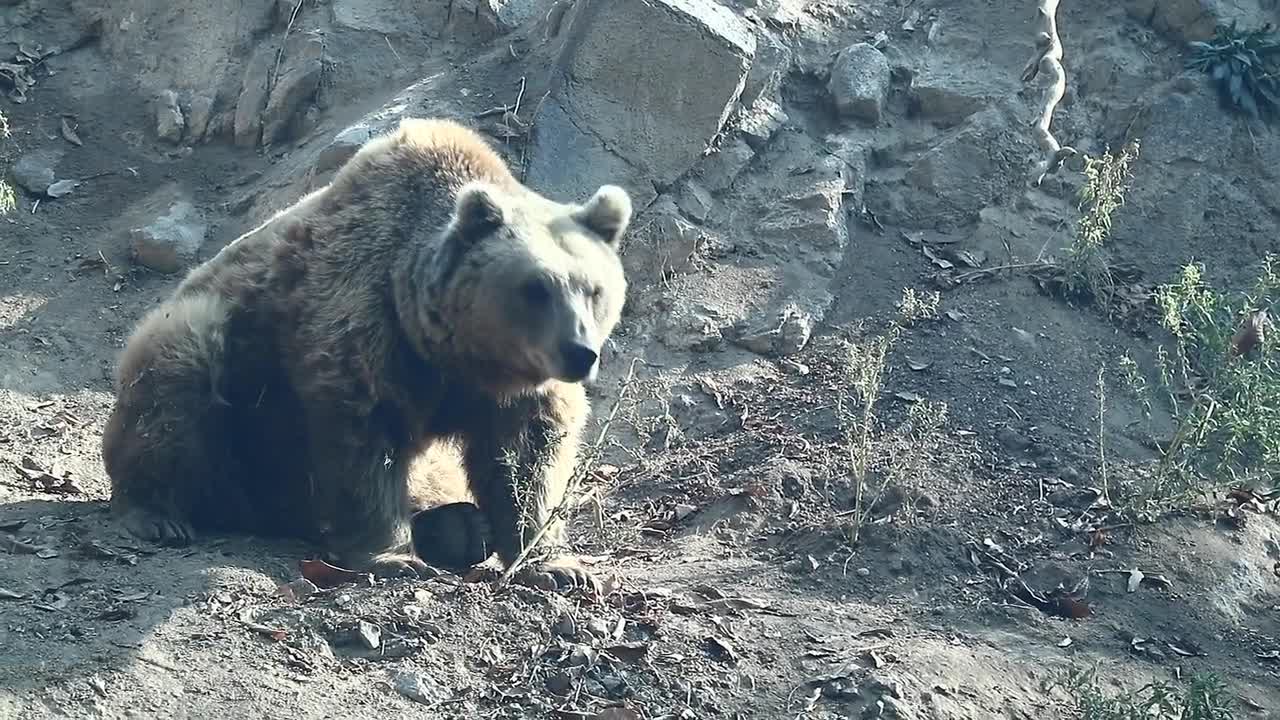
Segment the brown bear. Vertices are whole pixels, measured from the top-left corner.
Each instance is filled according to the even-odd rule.
[[[241,237],[189,273],[168,300],[142,318],[123,351],[117,372],[116,402],[103,434],[103,459],[112,484],[111,507],[131,533],[156,542],[185,544],[197,530],[297,537],[313,541],[344,566],[381,575],[430,571],[412,544],[410,514],[453,492],[442,485],[464,480],[481,519],[444,512],[446,526],[422,527],[421,550],[454,527],[484,539],[509,564],[549,519],[573,472],[589,407],[584,385],[596,377],[601,348],[619,321],[628,287],[617,250],[632,216],[631,200],[622,188],[605,184],[583,204],[557,203],[522,184],[480,135],[450,120],[406,118],[395,131],[366,143],[324,186]],[[577,583],[591,578],[562,550],[531,566],[521,579]],[[467,538],[457,538],[445,555],[467,558],[476,551]],[[565,524],[559,519],[545,538],[561,548]]]

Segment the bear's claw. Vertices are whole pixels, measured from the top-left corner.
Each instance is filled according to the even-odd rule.
[[[195,537],[195,533],[189,522],[177,518],[166,516],[141,508],[130,508],[120,512],[119,521],[127,531],[142,540],[162,545],[183,546],[190,544]]]

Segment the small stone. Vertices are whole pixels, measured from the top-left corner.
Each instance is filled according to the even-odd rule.
[[[814,324],[812,316],[799,310],[791,309],[787,314],[782,324],[776,350],[781,356],[788,356],[798,353],[806,347],[812,335]]]
[[[160,140],[175,144],[181,141],[186,124],[179,102],[178,94],[172,90],[165,90],[160,93],[156,101],[156,132]]]
[[[1003,426],[996,431],[997,439],[1004,448],[1011,452],[1023,452],[1030,448],[1032,444],[1030,440],[1008,426]]]
[[[55,180],[55,173],[53,167],[60,158],[60,152],[49,150],[43,150],[26,154],[20,157],[14,165],[12,171],[14,179],[21,187],[34,194],[43,196],[48,188]]]
[[[697,182],[690,180],[685,182],[681,190],[677,195],[675,199],[676,204],[685,215],[697,222],[705,222],[714,204],[711,194]]]
[[[571,637],[575,636],[577,631],[576,624],[573,617],[568,611],[562,610],[552,626],[552,632],[557,635],[564,637]]]
[[[773,321],[761,320],[741,330],[735,342],[744,348],[765,356],[777,356],[784,357],[798,353],[806,346],[812,335],[814,321],[811,315],[795,307],[787,307]]]
[[[887,99],[891,81],[891,71],[887,60],[883,54],[869,43],[857,43],[841,51],[837,57],[831,71],[828,88],[841,115],[873,123],[879,123]]]
[[[611,634],[608,622],[598,616],[589,620],[586,627],[587,631],[593,636],[599,638],[607,637]]]
[[[405,671],[397,671],[392,678],[392,683],[397,692],[414,701],[426,705],[432,705],[444,699],[445,695],[444,690],[437,683],[422,675]]]
[[[299,602],[309,597],[318,591],[318,587],[308,579],[304,578],[299,578],[280,587],[280,594]]]
[[[715,152],[707,156],[698,164],[697,173],[703,186],[713,193],[727,189],[749,164],[756,153],[743,138],[735,137],[727,141]]]
[[[133,229],[130,234],[131,248],[135,261],[151,269],[165,273],[177,272],[193,263],[205,238],[208,227],[200,211],[188,201],[179,201],[171,206],[167,213],[146,226]]]
[[[750,107],[743,110],[738,121],[738,127],[747,143],[757,151],[764,147],[777,131],[788,122],[789,117],[778,102],[766,96],[760,96]]]
[[[376,650],[381,644],[381,630],[378,626],[363,620],[358,622],[356,629],[357,636],[362,646],[369,650]]]
[[[364,144],[374,136],[374,129],[366,125],[358,124],[347,128],[337,134],[329,144],[319,153],[314,166],[317,173],[327,172],[338,168],[353,156],[359,149]]]
[[[922,118],[930,121],[943,128],[956,126],[1006,92],[1013,92],[994,83],[987,78],[999,77],[999,73],[985,72],[974,72],[974,68],[957,66],[950,63],[924,67],[911,80],[911,109]]]
[[[622,695],[626,688],[626,681],[618,675],[610,673],[606,673],[599,676],[599,682],[605,691],[611,696],[617,697]]]
[[[639,276],[656,279],[667,278],[685,269],[698,246],[701,236],[699,229],[683,218],[675,201],[665,196],[658,199],[646,214],[648,219],[634,232],[627,256],[628,270],[634,272]]]
[[[509,32],[527,24],[531,21],[545,17],[553,4],[553,0],[496,0],[496,7],[495,12],[499,30],[503,32]]]
[[[205,95],[197,95],[191,99],[186,114],[186,135],[189,142],[195,142],[203,139],[209,129],[213,108],[213,99]]]

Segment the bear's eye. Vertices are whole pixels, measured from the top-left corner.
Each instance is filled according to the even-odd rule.
[[[530,305],[539,306],[545,305],[550,302],[551,296],[550,290],[545,282],[536,279],[527,282],[524,286],[522,290],[525,299]]]
[[[590,297],[592,301],[599,301],[603,294],[603,289],[601,286],[597,286],[592,289]]]

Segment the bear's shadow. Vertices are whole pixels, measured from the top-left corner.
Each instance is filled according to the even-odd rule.
[[[175,611],[204,601],[239,600],[246,596],[265,601],[280,585],[301,577],[299,560],[317,556],[315,550],[303,542],[234,535],[205,535],[185,547],[165,547],[138,541],[111,518],[106,501],[26,500],[0,505],[0,604],[6,621],[0,627],[0,642],[9,671],[0,671],[0,685],[12,690],[37,690],[100,670],[117,670],[136,661],[155,629],[169,620]]]

